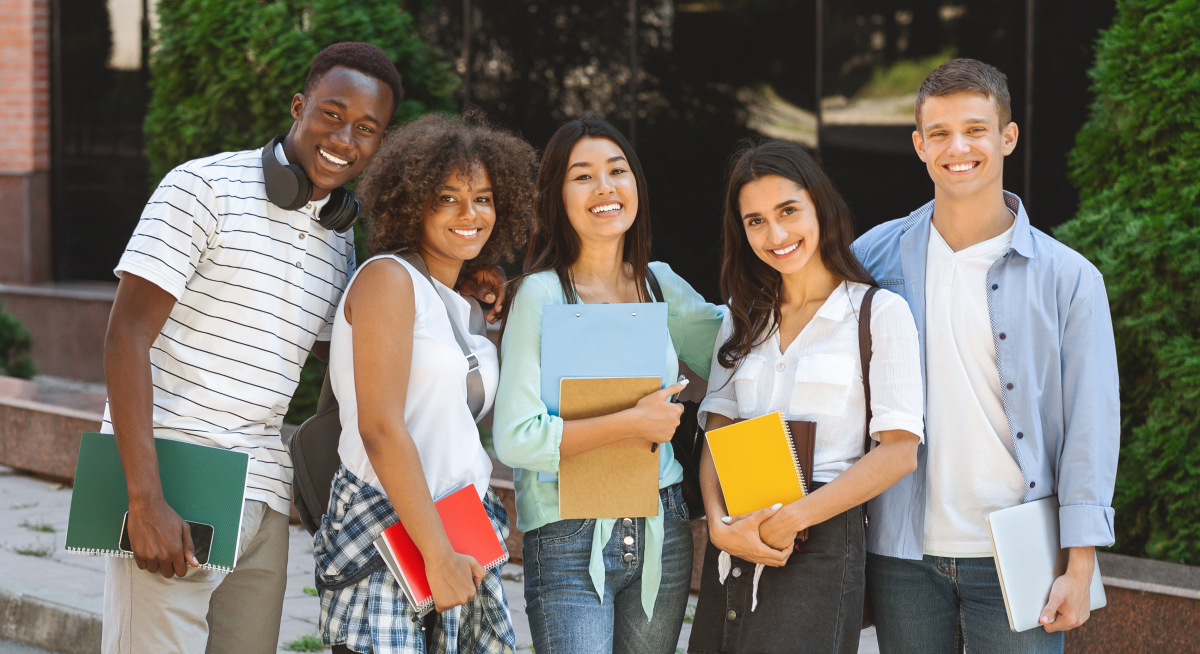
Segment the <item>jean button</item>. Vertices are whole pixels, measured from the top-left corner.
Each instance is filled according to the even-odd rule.
[[[734,567],[731,572],[732,576],[736,578],[740,577],[742,573],[740,567]]]
[[[625,553],[623,556],[623,560],[628,563],[633,561],[635,557],[636,556],[632,553]]]
[[[628,536],[624,537],[623,541],[626,546],[630,546],[634,544],[634,538],[631,536]]]
[[[624,518],[622,521],[623,526],[628,527],[634,526],[633,525],[634,521],[630,518]]]
[[[727,612],[727,619],[730,620],[735,620],[738,616],[737,612],[735,610],[731,610]]]

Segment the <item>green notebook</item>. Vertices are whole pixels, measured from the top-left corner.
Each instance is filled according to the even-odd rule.
[[[209,562],[200,567],[230,572],[236,563],[249,461],[249,454],[156,437],[155,443],[164,495],[167,502],[183,519],[211,525],[214,530]],[[119,549],[121,530],[128,503],[127,487],[114,436],[110,434],[84,433],[81,441],[64,549],[70,552],[83,554],[128,557],[133,556]]]

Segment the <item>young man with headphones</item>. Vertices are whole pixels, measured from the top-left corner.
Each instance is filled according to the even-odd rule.
[[[109,400],[102,429],[116,435],[130,499],[128,522],[134,559],[109,558],[106,571],[102,650],[107,654],[146,652],[272,653],[276,652],[286,578],[291,464],[279,431],[309,351],[327,358],[334,311],[355,265],[352,230],[360,205],[343,186],[365,169],[380,144],[402,94],[399,75],[385,52],[365,43],[341,43],[325,49],[313,60],[303,90],[291,99],[292,129],[258,150],[225,153],[184,163],[167,174],[151,197],[115,271],[120,280],[106,335],[105,364]],[[244,452],[251,456],[238,563],[231,574],[198,569],[188,526],[163,498],[154,443],[155,436]]]

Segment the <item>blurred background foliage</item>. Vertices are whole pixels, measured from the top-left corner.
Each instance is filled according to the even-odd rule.
[[[323,47],[345,40],[365,41],[381,47],[392,59],[401,75],[405,96],[395,115],[396,120],[411,119],[431,110],[457,111],[452,95],[458,81],[441,53],[421,39],[414,15],[395,0],[160,0],[158,6],[160,25],[153,47],[151,70],[151,98],[145,122],[146,148],[150,163],[149,181],[155,185],[168,170],[186,161],[218,152],[244,150],[248,144],[261,144],[291,127],[290,95],[301,91],[311,61]]]
[[[1200,565],[1200,101],[1200,3],[1195,0],[1119,0],[1115,22],[1100,37],[1091,74],[1095,99],[1071,157],[1073,179],[1079,188],[1081,204],[1077,217],[1057,228],[1055,235],[1095,263],[1104,275],[1112,313],[1120,366],[1122,443],[1115,499],[1117,552]]]

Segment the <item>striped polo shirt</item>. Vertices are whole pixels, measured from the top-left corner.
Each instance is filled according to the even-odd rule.
[[[289,513],[292,464],[279,435],[282,422],[299,381],[301,368],[315,341],[331,339],[334,312],[355,265],[352,230],[341,234],[321,228],[312,217],[324,201],[290,212],[267,201],[260,149],[219,155],[187,162],[168,173],[153,193],[114,272],[118,277],[128,271],[168,291],[177,301],[150,352],[153,388],[153,424],[155,436],[245,452],[251,456],[247,496],[285,514]],[[107,406],[102,431],[113,432]]]

